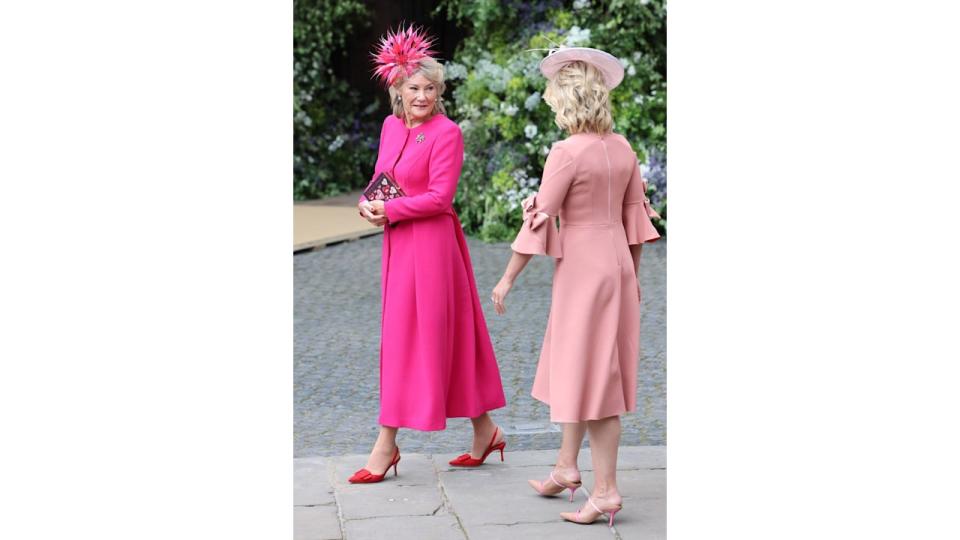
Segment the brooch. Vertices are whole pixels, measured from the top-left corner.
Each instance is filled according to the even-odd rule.
[[[418,144],[423,142],[424,140],[424,133],[422,132],[418,134],[416,138],[416,141]]]

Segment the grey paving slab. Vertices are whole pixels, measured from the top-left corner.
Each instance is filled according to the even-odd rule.
[[[618,470],[633,469],[661,469],[666,468],[666,446],[641,446],[639,447],[621,447],[618,453]]]
[[[434,466],[435,460],[431,455],[403,453],[397,467],[398,476],[394,476],[393,468],[390,469],[385,480],[380,484],[391,484],[395,483],[404,486],[422,485],[437,486],[437,476]],[[365,466],[368,455],[349,455],[335,458],[331,460],[333,481],[336,486],[345,488],[358,487],[348,483],[347,479],[356,471]]]
[[[573,503],[568,503],[563,499],[540,497],[527,483],[527,477],[535,478],[540,475],[528,475],[529,470],[522,470],[507,468],[498,470],[492,469],[457,472],[441,472],[440,477],[451,506],[460,518],[468,532],[477,526],[490,524],[513,525],[520,523],[538,523],[555,521],[558,512],[573,509]]]
[[[593,485],[593,472],[583,466],[589,462],[589,451],[582,452],[581,463],[585,489],[577,491],[575,502],[570,503],[565,494],[555,497],[541,497],[527,483],[528,478],[541,479],[547,476],[552,467],[555,451],[516,451],[509,454],[507,463],[493,462],[478,468],[456,468],[446,465],[447,455],[403,454],[399,475],[376,484],[352,485],[345,479],[366,462],[366,455],[295,459],[296,538],[338,538],[341,530],[345,531],[344,540],[375,538],[449,538],[477,540],[487,538],[546,538],[565,539],[616,538],[664,538],[666,518],[666,477],[664,448],[623,447],[620,452],[618,480],[625,504],[612,530],[599,522],[589,527],[562,522],[558,512],[575,510],[585,504],[587,492]]]
[[[618,486],[623,498],[623,510],[617,513],[614,528],[622,539],[653,539],[666,538],[666,471],[661,469],[649,469],[625,470],[619,469],[617,475]],[[592,471],[587,471],[582,474],[583,483],[588,488],[593,485],[594,477]],[[578,492],[577,502],[581,505],[585,502],[586,494]]]
[[[561,540],[565,539],[588,540],[610,540],[616,538],[610,529],[600,524],[585,526],[562,522],[558,516],[550,522],[542,523],[521,523],[507,527],[503,526],[484,526],[474,527],[469,530],[470,540]]]
[[[294,459],[294,506],[309,506],[334,504],[334,490],[329,481],[328,459],[324,458],[312,458],[308,459]]]
[[[390,517],[348,521],[345,525],[347,539],[352,540],[382,539],[397,540],[467,540],[453,515],[438,515],[436,516]]]
[[[631,505],[629,512],[626,507],[616,515],[614,528],[622,540],[663,540],[667,538],[666,532],[665,505],[662,501],[658,502],[645,500],[642,505]],[[625,505],[628,504],[625,499]]]
[[[335,505],[328,505],[324,506],[295,506],[294,511],[294,540],[342,540],[340,524],[337,514],[337,509]]]
[[[376,439],[379,408],[379,359],[380,281],[382,237],[378,236],[349,242],[294,256],[294,456],[328,456],[367,453]],[[506,429],[509,450],[558,449],[561,435],[549,421],[548,408],[530,396],[549,308],[554,262],[548,257],[533,257],[507,299],[507,315],[497,316],[488,298],[511,254],[507,243],[487,244],[468,237],[468,244],[484,313],[498,361],[508,406],[490,413]],[[641,307],[641,352],[638,375],[638,412],[622,416],[624,445],[666,445],[665,263],[666,240],[644,246],[641,268],[643,299]],[[404,452],[455,456],[469,449],[473,436],[469,419],[449,419],[446,430],[436,432],[400,431],[399,442]]]
[[[352,520],[388,516],[430,516],[435,515],[442,510],[442,497],[431,457],[426,455],[402,456],[398,468],[402,473],[394,477],[392,470],[383,482],[372,484],[350,484],[347,480],[351,474],[365,464],[366,456],[348,456],[337,460],[334,469],[337,496],[343,519]]]

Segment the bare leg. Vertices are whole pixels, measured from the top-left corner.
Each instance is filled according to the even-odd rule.
[[[576,423],[564,423],[562,428],[563,430],[561,446],[558,456],[555,468],[566,479],[573,482],[580,481],[580,475],[578,465],[578,459],[579,453],[587,428],[586,422],[580,422]]]
[[[588,426],[584,421],[576,423],[564,423],[561,446],[553,473],[553,479],[539,480],[528,480],[529,484],[539,493],[543,495],[555,495],[566,489],[572,489],[571,499],[582,478],[578,466],[578,455]]]
[[[474,435],[472,447],[470,454],[473,458],[480,459],[490,444],[491,439],[496,431],[496,438],[492,444],[496,444],[504,439],[504,434],[493,421],[487,412],[475,418],[471,418],[474,431]]]
[[[590,437],[590,443],[595,482],[591,495],[592,502],[602,511],[618,510],[623,500],[618,490],[616,479],[617,456],[621,431],[620,416],[613,416],[604,419],[587,421],[587,426]],[[561,513],[562,517],[571,521],[592,522],[600,515],[589,503],[578,513]]]
[[[384,472],[392,460],[397,447],[396,442],[396,437],[399,429],[395,427],[381,426],[379,435],[365,467],[369,471],[375,474],[380,474]]]

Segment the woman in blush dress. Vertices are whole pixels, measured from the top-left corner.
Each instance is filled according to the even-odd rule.
[[[446,117],[441,97],[445,88],[443,66],[429,55],[431,40],[412,27],[384,37],[376,54],[377,73],[387,85],[394,113],[384,119],[374,177],[386,171],[406,195],[386,201],[361,199],[358,204],[359,213],[372,224],[383,227],[381,348],[380,355],[380,433],[365,467],[350,477],[350,483],[378,483],[401,460],[396,438],[399,427],[428,431],[445,429],[447,417],[469,417],[474,429],[473,449],[450,462],[456,466],[479,466],[491,452],[499,450],[503,460],[504,435],[487,412],[506,405],[499,372],[478,295],[465,236],[452,205],[464,157],[462,133],[457,124]]]
[[[636,409],[637,369],[639,349],[640,297],[638,274],[642,244],[660,237],[649,219],[654,213],[647,201],[636,155],[625,138],[613,132],[608,93],[623,80],[623,68],[615,57],[594,48],[559,48],[546,57],[539,67],[549,81],[543,98],[556,114],[555,122],[571,136],[554,144],[547,158],[539,191],[523,202],[523,225],[511,247],[514,253],[492,295],[497,313],[505,313],[505,300],[515,280],[534,253],[556,257],[550,313],[531,395],[550,406],[551,421],[563,424],[562,442],[555,468],[546,480],[530,480],[530,484],[540,495],[553,496],[570,489],[570,501],[582,482],[576,460],[586,431],[589,435],[596,482],[586,504],[579,511],[560,513],[564,520],[587,524],[606,514],[611,525],[623,502],[616,483],[616,464],[621,428],[619,415]],[[555,217],[560,216],[559,233]]]

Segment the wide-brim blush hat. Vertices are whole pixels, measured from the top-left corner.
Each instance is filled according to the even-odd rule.
[[[554,77],[564,66],[572,62],[581,61],[594,66],[601,74],[608,90],[612,90],[621,83],[624,77],[624,69],[620,61],[612,55],[602,50],[585,47],[563,47],[555,49],[551,49],[547,56],[541,62],[539,67],[543,75],[549,79]]]

